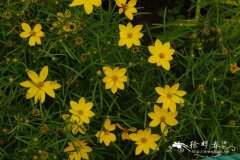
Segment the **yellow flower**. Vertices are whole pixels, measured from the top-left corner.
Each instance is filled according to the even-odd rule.
[[[178,90],[179,86],[179,83],[176,83],[171,87],[168,85],[165,86],[165,88],[159,87],[157,87],[155,88],[156,92],[161,96],[157,99],[157,103],[163,103],[163,109],[167,110],[169,108],[171,112],[176,112],[176,103],[180,104],[184,103],[184,101],[181,97],[185,95],[186,93],[186,92],[182,90]]]
[[[41,40],[40,38],[45,36],[44,32],[41,31],[42,27],[41,24],[38,24],[34,26],[33,31],[31,28],[27,23],[21,23],[22,28],[24,31],[25,32],[21,32],[20,35],[21,38],[25,38],[30,37],[29,41],[29,45],[31,46],[35,46],[36,42],[39,45],[41,45]]]
[[[167,42],[163,44],[162,43],[158,38],[155,42],[154,46],[148,46],[148,48],[149,50],[152,55],[149,57],[148,62],[151,63],[155,63],[158,65],[156,66],[161,66],[165,69],[168,70],[170,69],[170,65],[169,60],[170,62],[173,58],[172,56],[175,50],[170,48],[170,42]]]
[[[133,44],[140,47],[141,43],[139,39],[143,37],[143,34],[141,33],[140,32],[143,26],[144,25],[136,25],[134,28],[133,25],[130,23],[128,23],[127,26],[125,26],[121,24],[119,24],[120,33],[119,31],[120,39],[118,45],[121,46],[125,45],[128,47],[126,48],[131,48],[131,47]]]
[[[75,116],[70,117],[75,121],[79,121],[79,123],[83,123],[82,124],[86,123],[88,124],[90,122],[89,118],[94,116],[96,114],[91,111],[93,104],[92,102],[86,103],[85,104],[85,100],[82,96],[82,99],[81,97],[78,103],[74,101],[70,101],[70,105],[72,109],[68,110]],[[80,120],[79,119],[80,117]]]
[[[126,1],[128,0],[116,0],[116,3],[119,8],[120,6],[119,10],[119,14],[123,13],[124,11],[126,16],[126,17],[130,19],[131,21],[133,18],[133,13],[137,13],[137,8],[136,10],[135,6],[137,2],[137,0],[130,0],[127,5]]]
[[[93,10],[93,5],[97,7],[101,6],[102,2],[101,0],[73,0],[73,2],[68,6],[72,7],[82,5],[84,5],[84,8],[87,14],[91,14]]]
[[[173,112],[168,112],[168,110],[161,109],[158,105],[154,105],[154,112],[152,112],[148,113],[148,115],[152,120],[149,125],[151,127],[155,127],[160,124],[161,132],[164,134],[162,135],[167,135],[168,131],[167,127],[165,126],[168,125],[173,126],[179,123],[178,122],[175,118],[177,116],[178,112],[172,113]]]
[[[235,64],[230,64],[230,71],[233,75],[234,74],[240,70],[240,69],[237,64],[238,63],[233,63]]]
[[[76,26],[75,23],[69,22],[65,22],[67,23],[63,26],[63,30],[67,32],[75,31],[76,30]]]
[[[112,69],[108,67],[103,67],[103,72],[104,72],[106,76],[103,78],[103,82],[106,83],[105,88],[106,89],[111,89],[112,93],[116,93],[118,88],[122,90],[124,90],[124,82],[126,82],[128,80],[126,76],[125,75],[127,70],[125,69],[127,68],[123,68],[119,69],[119,67],[114,67],[116,68]]]
[[[26,94],[26,98],[29,99],[33,98],[34,96],[34,99],[35,105],[39,99],[42,104],[45,100],[45,93],[52,97],[53,98],[55,98],[55,94],[54,89],[57,89],[61,87],[61,85],[56,82],[50,81],[43,82],[46,80],[46,79],[48,75],[48,66],[44,66],[40,72],[40,74],[38,77],[37,73],[31,70],[27,72],[28,76],[31,80],[32,81],[25,81],[20,83],[20,85],[29,89]]]
[[[109,132],[115,130],[116,126],[116,124],[111,124],[111,120],[108,118],[107,118],[104,123],[104,130],[100,131],[99,130],[96,134],[96,137],[99,138],[100,143],[105,142],[103,143],[107,146],[109,146],[110,142],[114,142],[116,141],[116,137],[113,133]]]
[[[158,150],[159,149],[156,143],[154,143],[160,139],[160,136],[157,134],[151,134],[151,129],[146,129],[144,130],[138,130],[138,132],[137,133],[133,133],[129,135],[130,139],[133,141],[135,141],[135,143],[137,146],[135,150],[135,155],[139,155],[142,151],[146,154],[149,154],[150,149],[154,150]]]
[[[65,151],[68,155],[69,153],[69,159],[72,160],[79,160],[84,159],[88,160],[89,158],[88,153],[92,151],[92,148],[88,146],[87,145],[87,141],[85,140],[80,140],[76,141],[68,142],[68,147],[64,149],[64,153]]]
[[[71,130],[73,134],[77,134],[79,131],[81,134],[85,134],[86,132],[86,130],[84,126],[83,127],[83,123],[81,123],[80,119],[81,118],[75,115],[70,116],[69,114],[63,114],[62,116],[63,120],[67,121],[68,123],[66,128],[65,129],[69,130],[69,129]],[[74,117],[76,118],[73,118]]]
[[[129,140],[130,138],[129,137],[129,133],[127,132],[135,132],[137,129],[135,127],[131,128],[124,128],[118,123],[116,123],[116,126],[123,131],[121,135],[123,141],[124,140]]]

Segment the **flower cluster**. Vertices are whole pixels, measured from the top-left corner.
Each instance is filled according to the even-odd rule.
[[[159,147],[157,143],[161,137],[167,136],[169,132],[169,126],[174,126],[178,124],[176,117],[178,116],[177,105],[184,104],[184,100],[182,97],[187,94],[184,90],[179,90],[179,83],[175,83],[173,86],[165,85],[165,87],[156,87],[155,89],[159,97],[153,107],[153,111],[147,114],[151,120],[148,127],[152,127],[151,128],[138,129],[134,127],[126,128],[119,123],[113,124],[108,116],[103,123],[102,129],[97,131],[95,135],[101,145],[103,142],[105,146],[109,146],[117,140],[117,136],[113,133],[118,128],[121,132],[121,136],[122,140],[127,140],[132,141],[137,145],[135,149],[135,154],[138,155],[142,153],[149,154],[151,150],[158,151]],[[86,145],[88,144],[86,139],[79,139],[75,137],[78,133],[87,135],[88,126],[90,123],[91,118],[95,116],[95,114],[92,110],[93,106],[93,102],[86,102],[86,98],[82,97],[77,102],[70,99],[70,108],[67,113],[62,115],[62,119],[66,122],[65,131],[68,132],[69,130],[73,138],[68,142],[68,147],[63,151],[69,154],[69,160],[78,159],[89,159],[89,154],[92,150],[92,148]],[[30,69],[27,73],[30,80],[20,83],[21,86],[29,88],[26,94],[26,98],[29,99],[34,98],[35,105],[39,101],[44,104],[45,100],[45,93],[54,99],[56,96],[54,90],[61,88],[61,85],[56,82],[58,81],[45,81],[48,75],[48,66],[44,66],[39,75]],[[148,50],[151,54],[147,61],[150,63],[156,63],[157,67],[161,67],[166,70],[165,72],[171,71],[170,61],[173,60],[173,55],[175,51],[171,46],[169,42],[163,43],[157,38],[153,45],[148,46]],[[105,75],[101,80],[104,85],[106,90],[111,90],[114,97],[118,90],[124,90],[127,86],[124,85],[129,79],[127,75],[127,68],[117,66],[112,68],[105,64],[102,69]],[[127,25],[119,24],[119,34],[118,47],[125,46],[129,49],[133,46],[141,46],[141,42],[140,40],[144,35],[141,31],[143,27],[141,24],[134,27],[130,21]],[[20,33],[21,38],[29,38],[29,46],[42,45],[41,38],[45,36],[44,31],[43,33],[41,24],[36,24],[33,29],[26,23],[22,23],[21,25],[24,32]],[[52,28],[53,29],[62,27],[63,33],[75,31],[77,22],[69,20],[71,16],[71,11],[65,11],[65,13],[57,12],[57,21],[53,23]],[[116,4],[119,8],[119,14],[124,13],[129,20],[133,20],[133,16],[137,11],[136,7],[137,0],[115,0]],[[93,6],[100,7],[103,2],[100,0],[75,0],[68,6],[73,7],[83,5],[85,10],[88,15],[93,12]],[[152,134],[152,128],[160,126],[161,134]],[[231,72],[234,73],[238,71],[237,64],[231,67]],[[76,44],[81,44],[82,39],[80,38],[75,39]],[[101,71],[96,75],[101,76]]]

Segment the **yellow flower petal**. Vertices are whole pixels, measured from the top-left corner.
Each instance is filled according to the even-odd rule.
[[[162,108],[166,110],[169,108],[171,101],[172,100],[166,99],[167,100],[164,99],[163,103],[163,107]]]
[[[91,14],[93,10],[93,5],[89,2],[91,1],[85,1],[84,6],[84,8],[87,14]]]
[[[126,74],[127,69],[126,68],[122,68],[118,70],[117,75],[119,77],[124,75],[125,74]]]
[[[27,72],[29,78],[35,83],[36,83],[40,82],[40,78],[38,77],[37,73],[31,70]]]
[[[85,106],[85,98],[83,97],[82,96],[79,100],[78,104],[80,108],[86,107]]]
[[[148,46],[148,49],[151,54],[158,54],[160,52],[153,46]]]
[[[139,155],[143,150],[144,146],[142,145],[138,145],[135,150],[135,155]]]
[[[55,98],[55,93],[50,84],[52,82],[48,81],[46,82],[44,82],[44,84],[42,88],[46,93],[47,94],[53,98]]]
[[[153,119],[149,124],[150,127],[155,127],[159,125],[160,124],[160,120],[158,116],[158,119]]]
[[[117,89],[118,88],[122,90],[124,90],[124,86],[123,82],[117,81],[116,82]]]
[[[124,40],[126,41],[126,45],[128,49],[132,47],[133,43],[128,39]]]
[[[155,42],[155,47],[157,47],[159,49],[163,48],[162,47],[162,43],[158,38]]]
[[[162,67],[167,70],[169,71],[170,69],[170,63],[167,61],[163,61],[162,63]]]
[[[112,93],[115,94],[117,91],[117,87],[115,83],[111,88]]]
[[[162,122],[160,126],[162,134],[166,136],[167,136],[168,132],[168,129],[166,123]]]
[[[70,107],[74,110],[78,110],[78,103],[74,101],[70,101]]]
[[[118,46],[122,46],[126,44],[126,43],[125,39],[120,39],[118,43]]]
[[[38,91],[34,97],[34,102],[36,105],[37,102],[40,98],[41,94],[41,90],[38,90]]]
[[[45,99],[45,92],[43,91],[41,91],[40,99],[41,103],[44,103]]]
[[[85,1],[86,0],[75,0],[70,4],[68,5],[71,7],[78,6],[79,5],[83,5]]]
[[[167,124],[171,126],[177,125],[178,123],[178,122],[175,118],[171,117],[166,117],[166,122],[165,120],[166,124]]]
[[[135,6],[137,2],[137,0],[130,0],[128,3],[129,6]]]
[[[20,35],[21,38],[26,38],[30,36],[31,35],[30,32],[21,32]]]
[[[149,147],[148,146],[144,146],[143,151],[144,153],[148,155],[149,153]]]
[[[159,95],[166,95],[166,94],[165,90],[161,87],[156,87],[155,90]]]
[[[106,75],[111,77],[112,75],[112,69],[109,67],[103,67],[103,71],[105,74]]]
[[[22,29],[26,32],[31,32],[31,27],[26,23],[21,23]]]
[[[32,87],[29,89],[28,90],[26,94],[26,98],[29,99],[35,96],[37,93],[39,89],[36,87]]]
[[[42,27],[41,24],[36,24],[33,29],[34,32],[38,32],[41,31]]]
[[[137,34],[138,33],[140,32],[143,26],[144,25],[136,25],[133,29],[133,33]]]
[[[185,95],[186,95],[187,92],[180,90],[175,93],[175,94],[181,97]]]
[[[133,44],[137,46],[140,46],[141,44],[140,40],[136,38],[133,38],[132,41]]]
[[[106,76],[103,78],[103,82],[106,83],[110,81],[112,81],[112,77]]]
[[[127,11],[126,10],[125,14],[128,19],[132,20],[133,18],[133,14],[131,12]]]
[[[157,134],[153,134],[149,136],[148,139],[150,141],[154,142],[159,140],[160,138],[161,137]],[[156,148],[154,147],[153,147],[154,149]]]
[[[39,78],[41,82],[45,81],[46,77],[47,79],[48,73],[48,66],[44,66],[41,70],[40,73]]]
[[[107,82],[105,86],[105,89],[109,89],[113,87],[114,83],[114,81],[109,81],[111,82]]]
[[[21,82],[20,85],[27,88],[34,87],[36,86],[30,81],[23,81],[25,82]]]
[[[44,37],[45,36],[44,32],[40,31],[36,33],[35,36],[38,37]]]
[[[174,113],[175,111],[176,113],[176,103],[174,101],[170,101],[169,107],[170,111]]]
[[[53,82],[51,80],[50,86],[51,84],[52,89],[57,89],[61,88],[61,85],[56,82],[57,81]]]
[[[127,76],[120,76],[122,77],[118,77],[118,81],[123,82],[127,82],[128,79]]]
[[[35,46],[36,42],[35,40],[35,36],[31,36],[29,40],[29,45],[31,46]]]
[[[38,45],[41,45],[41,41],[40,37],[35,36],[35,40]]]

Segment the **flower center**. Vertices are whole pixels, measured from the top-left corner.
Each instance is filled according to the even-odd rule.
[[[163,53],[159,53],[159,56],[162,60],[164,58],[164,54]]]
[[[128,37],[129,39],[133,37],[133,34],[132,33],[128,33],[127,35],[127,39]]]
[[[124,9],[126,11],[128,7],[128,5],[126,4],[122,4],[123,11]]]
[[[70,27],[70,29],[74,30],[75,29],[75,25],[71,24]]]
[[[105,130],[104,132],[106,136],[107,135],[109,134],[109,130]]]
[[[171,99],[172,98],[172,94],[170,93],[168,93],[167,96],[167,98]]]
[[[166,120],[167,119],[163,116],[161,116],[160,119],[161,122],[165,122]]]
[[[32,31],[29,33],[33,36],[37,35],[36,34],[36,32]]]
[[[36,85],[40,88],[44,86],[44,83],[42,82],[40,82]]]
[[[78,113],[79,115],[83,115],[83,111],[81,110],[79,110]]]
[[[117,81],[118,80],[117,76],[113,76],[112,79],[113,81]]]
[[[141,138],[141,142],[143,143],[146,143],[147,141],[147,139],[145,138]]]

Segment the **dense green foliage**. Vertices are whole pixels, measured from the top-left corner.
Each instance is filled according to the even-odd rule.
[[[145,23],[140,17],[146,17],[149,13],[141,12],[143,6],[138,5],[138,12],[134,17],[144,25],[142,32],[144,36],[141,40],[142,45],[138,47],[127,48],[118,46],[119,36],[119,24],[127,25],[128,19],[119,14],[114,1],[104,1],[103,7],[95,7],[92,15],[87,15],[82,7],[69,7],[71,0],[58,1],[50,0],[27,0],[23,2],[16,0],[7,0],[6,2],[0,1],[0,60],[0,124],[0,159],[44,159],[47,152],[48,159],[67,159],[67,154],[63,152],[69,139],[86,139],[93,150],[89,155],[92,160],[117,159],[115,160],[134,159],[188,159],[196,157],[193,153],[185,152],[181,153],[174,149],[170,152],[166,151],[169,146],[178,141],[189,145],[191,141],[209,141],[209,143],[227,141],[229,146],[235,146],[238,153],[240,146],[240,129],[239,125],[240,111],[240,71],[234,74],[230,72],[230,65],[234,63],[240,63],[240,23],[239,18],[240,8],[239,4],[232,1],[216,1],[218,0],[192,2],[188,12],[194,13],[193,19],[182,19],[186,16],[179,10],[179,18],[167,18],[177,14],[164,10],[158,13],[163,14],[160,19],[153,24]],[[106,117],[110,116],[112,123],[119,123],[126,127],[135,127],[140,130],[148,127],[150,120],[147,113],[152,111],[158,97],[154,87],[179,83],[181,89],[187,92],[184,98],[185,102],[183,106],[177,106],[178,114],[176,118],[179,124],[169,129],[169,133],[166,137],[162,136],[158,143],[159,151],[153,151],[148,155],[135,156],[135,144],[128,140],[121,140],[121,130],[114,130],[117,140],[108,147],[98,143],[98,139],[94,135],[101,129]],[[26,70],[32,70],[38,73],[46,64],[49,68],[48,80],[56,80],[62,87],[56,90],[56,98],[46,97],[46,101],[42,104],[25,98],[27,89],[18,84],[29,79]],[[86,125],[87,133],[74,135],[69,131],[63,130],[66,123],[61,117],[62,114],[67,113],[70,108],[70,100],[78,101],[81,96],[94,104],[92,111],[96,114],[91,120],[90,124]],[[169,72],[148,62],[149,53],[148,46],[153,44],[157,38],[164,42],[170,42],[175,51]],[[113,94],[110,90],[106,90],[102,79],[105,75],[102,71],[103,66],[127,68],[128,81],[125,85],[125,89]],[[42,45],[28,46],[28,39],[22,39],[19,35],[22,31],[21,22],[26,22],[32,27],[39,22],[45,35],[42,39]],[[59,20],[57,12],[63,13],[68,10],[71,14],[71,18],[63,17],[60,25],[54,27],[54,22]],[[62,29],[67,22],[74,22],[75,28],[69,32]],[[156,127],[151,130],[156,134],[160,134],[160,127]],[[76,44],[76,38],[80,38],[80,43]]]

